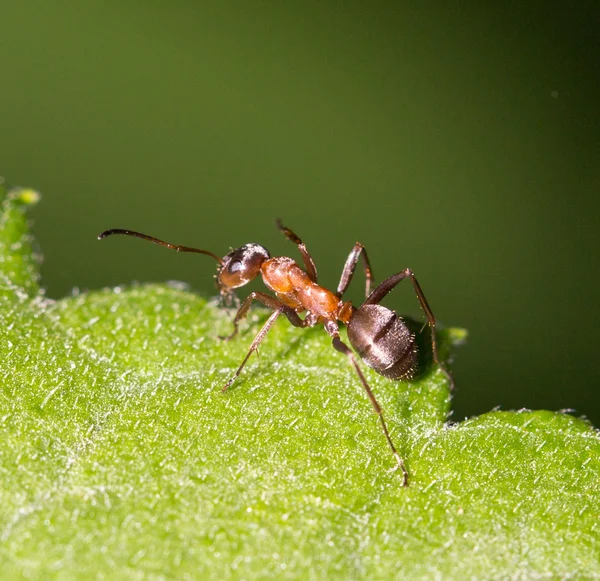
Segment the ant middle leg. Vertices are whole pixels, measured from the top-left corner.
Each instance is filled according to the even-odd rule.
[[[359,242],[357,241],[348,257],[344,266],[340,281],[338,285],[336,294],[340,299],[347,289],[351,281],[360,257],[362,256],[366,280],[365,293],[365,297],[369,296],[371,291],[371,287],[373,283],[373,274],[369,259],[365,247]]]
[[[403,486],[408,486],[408,473],[402,458],[397,451],[389,433],[386,423],[383,416],[383,411],[368,383],[359,365],[353,352],[346,344],[342,342],[338,335],[333,335],[333,347],[338,351],[346,355],[357,373],[377,416],[378,415],[384,434],[398,465],[403,475]]]
[[[387,294],[397,286],[400,282],[406,278],[410,278],[414,290],[420,305],[426,315],[427,323],[430,328],[432,349],[432,355],[435,362],[441,369],[448,380],[450,384],[450,389],[454,390],[454,380],[444,364],[439,358],[437,348],[437,343],[435,331],[436,319],[427,301],[420,285],[411,268],[407,268],[402,271],[386,279],[368,296],[363,305],[374,304],[379,304]]]
[[[306,272],[313,282],[317,282],[318,276],[317,270],[313,259],[302,240],[290,229],[283,225],[279,218],[276,222],[277,226],[290,241],[297,245],[298,249],[302,256]]]

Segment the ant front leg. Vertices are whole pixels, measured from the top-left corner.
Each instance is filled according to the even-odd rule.
[[[257,300],[272,310],[278,310],[284,305],[275,298],[260,292],[252,292],[243,302],[239,308],[234,318],[233,323],[234,328],[231,334],[227,336],[219,336],[220,339],[228,341],[234,338],[238,332],[239,322],[245,318],[250,307],[253,301]]]
[[[234,374],[221,390],[226,391],[239,375],[251,355],[258,347],[272,326],[283,311],[281,307],[273,312],[263,327],[256,336],[252,343],[248,352],[244,359]]]
[[[346,355],[357,373],[371,403],[375,412],[378,416],[384,433],[389,446],[403,475],[403,486],[408,486],[408,473],[401,457],[397,451],[389,433],[386,423],[383,416],[383,411],[368,383],[359,365],[353,352],[340,338],[337,330],[327,328],[328,332],[332,335],[333,341],[333,347],[338,351]]]
[[[276,222],[278,227],[290,241],[297,245],[298,249],[302,256],[306,272],[313,282],[317,282],[318,276],[317,270],[313,259],[302,240],[291,230],[283,225],[279,218]]]
[[[299,327],[305,326],[303,320],[298,316],[296,312],[277,299],[263,293],[257,292],[253,292],[246,298],[235,317],[234,322],[234,331],[229,337],[225,337],[226,341],[232,338],[237,334],[239,321],[245,317],[250,306],[253,300],[257,300],[274,311],[254,339],[244,359],[230,380],[225,385],[221,391],[226,391],[239,375],[253,352],[257,350],[260,344],[279,316],[283,313],[294,326]]]
[[[407,268],[402,271],[392,276],[385,280],[368,296],[363,305],[372,304],[379,304],[387,294],[397,286],[400,282],[406,278],[410,278],[416,295],[420,305],[425,313],[431,334],[432,351],[432,355],[435,362],[440,367],[450,383],[450,389],[454,390],[454,381],[444,364],[439,360],[435,330],[436,320],[434,315],[427,301],[419,283],[412,270]]]
[[[373,282],[373,274],[369,259],[365,248],[361,243],[357,242],[354,246],[346,261],[336,293],[339,298],[341,298],[347,289],[351,281],[360,257],[362,256],[366,279],[365,296],[368,297],[371,291],[371,287]]]

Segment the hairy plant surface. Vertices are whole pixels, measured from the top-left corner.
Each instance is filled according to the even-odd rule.
[[[97,291],[52,302],[39,293],[38,261],[32,250],[25,211],[38,197],[30,190],[1,191],[0,245],[0,575],[4,579],[265,579],[546,579],[600,579],[600,438],[585,421],[550,411],[492,412],[452,426],[446,423],[450,400],[446,378],[431,362],[426,336],[421,338],[422,365],[419,375],[412,382],[392,382],[366,370],[411,476],[410,486],[404,489],[382,431],[359,382],[344,356],[334,351],[323,329],[299,330],[280,320],[234,386],[224,394],[221,389],[244,355],[266,312],[257,309],[234,341],[222,343],[217,336],[230,332],[232,314],[181,287],[154,285]],[[458,328],[438,331],[443,357],[466,335]]]

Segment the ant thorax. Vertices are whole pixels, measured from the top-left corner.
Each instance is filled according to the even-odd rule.
[[[288,257],[276,257],[264,262],[261,269],[265,285],[273,291],[288,305],[299,311],[306,310],[321,319],[336,319],[337,312],[340,306],[340,299],[330,290],[315,283],[303,269],[292,259]]]

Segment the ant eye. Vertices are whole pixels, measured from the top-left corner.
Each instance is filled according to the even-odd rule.
[[[229,265],[228,269],[229,273],[233,274],[237,272],[242,269],[242,263],[239,261],[234,261]]]

